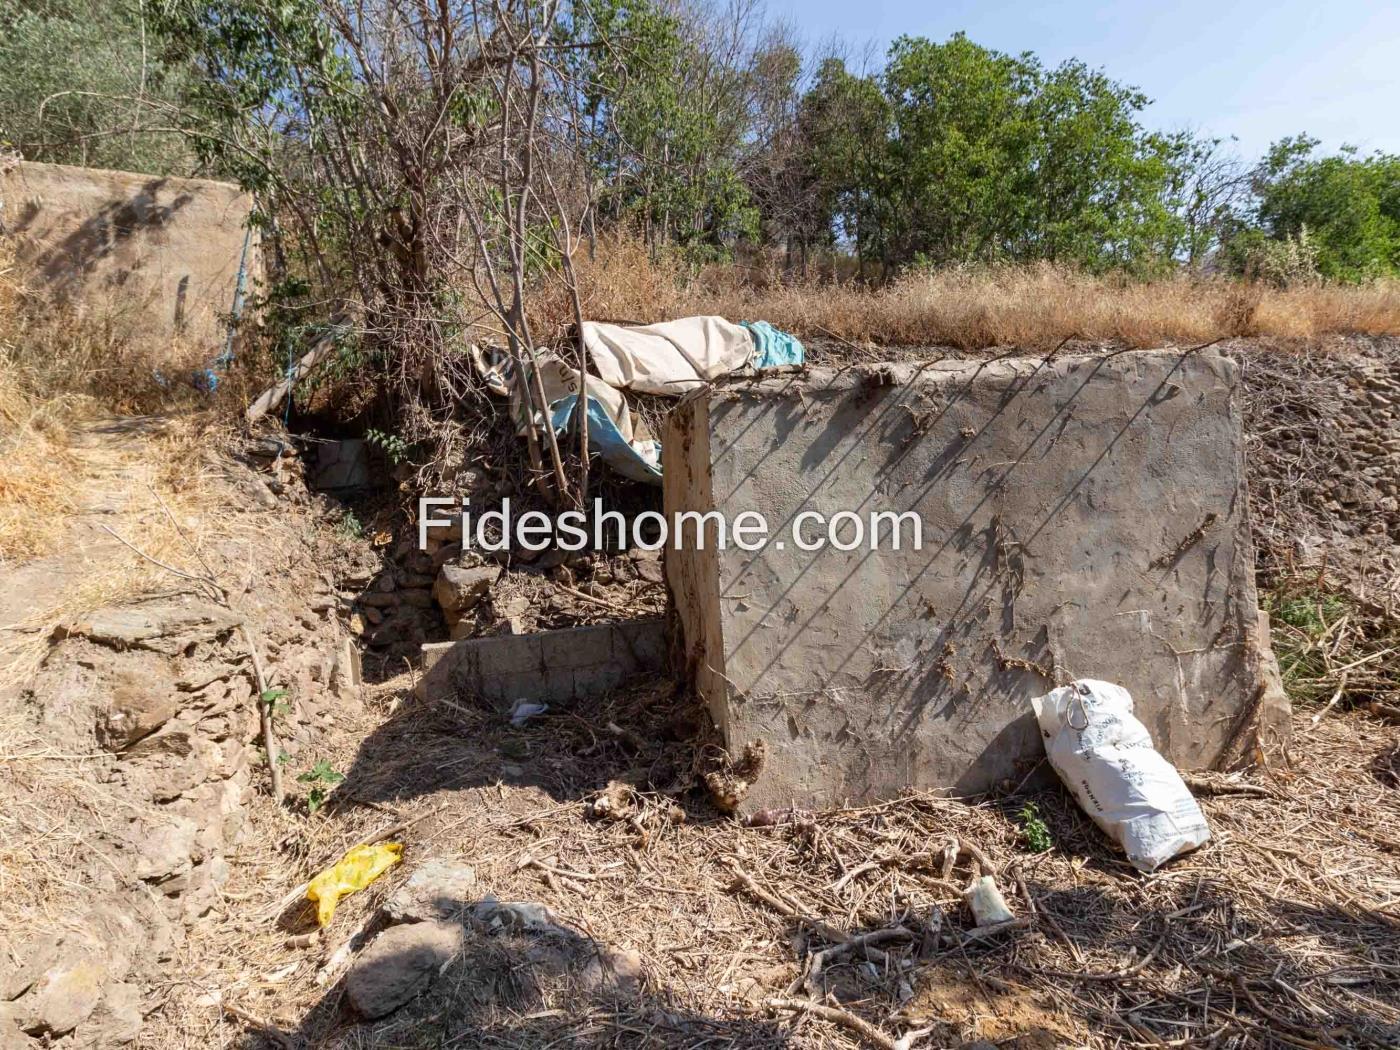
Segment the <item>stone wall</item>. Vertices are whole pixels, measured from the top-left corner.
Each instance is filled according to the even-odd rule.
[[[480,700],[507,702],[519,699],[557,703],[600,695],[639,674],[656,674],[664,669],[667,645],[665,620],[654,619],[600,624],[519,635],[505,635],[424,645],[422,675],[416,691],[425,698],[465,696]]]
[[[212,352],[224,345],[252,201],[234,185],[206,180],[184,179],[26,162],[0,177],[3,231],[16,239],[19,261],[31,286],[50,291],[59,301],[75,304],[84,311],[154,338],[173,339]],[[250,272],[257,273],[255,243],[249,251]]]
[[[1257,607],[1246,495],[1238,368],[1221,354],[1158,351],[1044,361],[1032,359],[872,366],[728,383],[694,394],[673,413],[666,440],[666,510],[760,511],[774,538],[763,551],[667,551],[667,570],[684,630],[687,660],[732,754],[762,739],[768,763],[745,804],[821,806],[892,795],[911,787],[973,793],[1024,776],[1042,755],[1029,698],[1076,677],[1105,678],[1129,688],[1161,751],[1184,768],[1216,766],[1260,724],[1274,737],[1286,732],[1286,709]],[[791,522],[801,511],[915,511],[923,521],[923,548],[800,551],[790,537]]]

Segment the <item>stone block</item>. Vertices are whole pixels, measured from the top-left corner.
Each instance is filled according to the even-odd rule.
[[[555,704],[597,695],[636,675],[662,671],[667,647],[665,624],[663,620],[642,620],[516,635],[502,635],[423,646],[424,672],[418,686],[419,695],[428,698],[461,695],[502,702],[524,699]]]

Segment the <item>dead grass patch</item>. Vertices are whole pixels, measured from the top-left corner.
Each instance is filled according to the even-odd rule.
[[[1332,333],[1400,335],[1400,280],[1359,285],[1301,285],[1282,289],[1223,278],[1202,279],[1183,276],[1144,281],[1090,275],[1052,264],[909,273],[883,288],[827,281],[785,281],[771,269],[735,264],[690,270],[669,253],[650,254],[634,237],[603,237],[593,255],[582,252],[577,264],[586,318],[647,323],[698,313],[720,314],[735,319],[763,319],[807,337],[829,336],[884,345],[943,345],[968,350],[1010,345],[1040,348],[1071,338],[1140,347],[1248,336],[1309,339]],[[536,299],[533,326],[537,333],[559,339],[573,318],[567,302]]]

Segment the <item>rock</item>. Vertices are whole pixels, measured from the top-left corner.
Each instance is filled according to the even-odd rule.
[[[462,551],[461,543],[448,543],[441,546],[431,555],[431,568],[436,572],[444,565],[458,557]]]
[[[387,608],[395,606],[399,603],[399,597],[396,593],[383,591],[373,591],[367,593],[360,598],[360,604],[367,608]]]
[[[7,1002],[18,998],[38,981],[40,977],[58,961],[58,945],[50,938],[34,937],[16,946],[6,943],[0,944],[0,1002]]]
[[[55,633],[58,638],[80,635],[100,644],[120,650],[142,648],[171,655],[179,654],[195,642],[219,636],[233,630],[239,620],[231,611],[214,604],[187,597],[155,600],[133,605],[108,607],[68,622]]]
[[[0,1050],[31,1050],[36,1044],[25,1035],[19,1026],[19,1011],[15,1004],[0,1000]]]
[[[639,577],[645,581],[659,584],[664,582],[664,572],[660,550],[645,550],[641,548],[635,547],[629,550],[628,554]]]
[[[421,922],[456,918],[473,907],[476,873],[470,865],[439,858],[433,858],[420,865],[393,893],[383,907],[385,912],[394,922]]]
[[[432,921],[394,926],[380,933],[353,964],[345,979],[345,990],[351,1006],[364,1018],[373,1019],[387,1015],[423,991],[441,969],[461,953],[464,942],[464,929],[456,923]]]
[[[103,1050],[108,1047],[129,1045],[138,1039],[144,1019],[141,1009],[142,997],[139,988],[132,983],[114,982],[107,986],[101,1001],[91,1016],[77,1028],[72,1037],[71,1050]]]
[[[331,689],[342,702],[352,698],[358,700],[359,692],[362,682],[362,663],[358,648],[348,639],[342,639],[335,652],[330,675]]]
[[[481,922],[499,929],[529,930],[538,932],[555,928],[558,924],[555,916],[546,905],[533,902],[501,902],[489,896],[480,901],[473,910],[474,917]]]
[[[580,978],[586,989],[595,992],[606,992],[625,995],[635,995],[640,991],[645,975],[641,955],[634,950],[612,950],[600,948],[587,963]]]
[[[58,1036],[70,1032],[91,1015],[102,997],[102,986],[108,972],[100,962],[87,957],[79,957],[62,963],[47,971],[34,986],[18,1003],[20,1028],[32,1034]]]
[[[97,728],[98,741],[106,748],[113,751],[122,750],[164,725],[180,708],[180,700],[174,693],[161,689],[159,684],[130,674],[120,674],[113,684],[110,705],[99,717]]]
[[[433,589],[433,595],[444,611],[457,616],[475,607],[500,576],[500,568],[494,565],[474,568],[466,568],[446,563],[440,571]]]
[[[143,881],[161,881],[176,875],[188,873],[192,865],[192,855],[197,852],[196,840],[199,828],[193,821],[175,816],[167,822],[152,828],[134,823],[130,833],[130,840],[136,852],[132,873]]]

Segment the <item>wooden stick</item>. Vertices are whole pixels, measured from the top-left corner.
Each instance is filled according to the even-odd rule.
[[[265,1037],[286,1050],[294,1050],[295,1043],[279,1028],[263,1018],[228,1003],[220,1002],[221,1011],[227,1015],[258,1031]]]
[[[839,1025],[859,1035],[868,1042],[885,1050],[910,1050],[914,1041],[930,1033],[932,1028],[926,1028],[911,1032],[898,1039],[892,1038],[875,1026],[844,1009],[828,1006],[804,999],[771,998],[766,1001],[769,1008],[809,1014]]]
[[[261,394],[246,410],[245,419],[250,424],[255,422],[290,395],[295,383],[305,376],[334,345],[334,335],[329,333],[320,337],[312,347],[298,362],[288,375]]]

